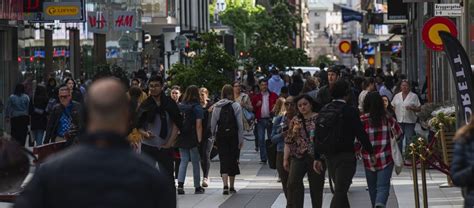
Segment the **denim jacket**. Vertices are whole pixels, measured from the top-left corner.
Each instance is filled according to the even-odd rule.
[[[465,188],[465,207],[474,207],[474,138],[469,138],[464,141],[456,141],[454,148],[453,156],[453,160],[451,166],[451,176],[454,184],[461,187]]]
[[[20,116],[28,116],[29,114],[29,105],[30,101],[29,97],[25,94],[20,95],[22,96],[12,95],[11,95],[8,101],[5,112],[5,116],[8,117],[12,118]]]
[[[274,118],[273,123],[271,138],[272,143],[276,144],[277,146],[277,152],[283,152],[284,150],[284,145],[285,145],[283,133],[283,127],[286,121],[286,117],[284,116],[278,116]]]

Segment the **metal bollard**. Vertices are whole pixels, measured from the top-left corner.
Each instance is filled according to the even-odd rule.
[[[427,154],[424,153],[428,152],[426,150],[427,145],[424,139],[423,138],[419,138],[417,143],[418,149],[418,155],[420,160],[421,166],[421,174],[422,186],[423,202],[423,206],[424,208],[428,208],[427,186],[426,181],[426,162]]]
[[[410,155],[412,156],[412,166],[413,184],[414,192],[415,204],[415,208],[420,208],[419,199],[419,195],[418,180],[417,169],[416,165],[417,149],[415,144],[413,143],[411,143],[409,147],[410,151]]]

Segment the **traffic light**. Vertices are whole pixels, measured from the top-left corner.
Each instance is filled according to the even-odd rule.
[[[19,57],[17,59],[19,64],[20,62],[21,64],[22,59],[23,58]]]
[[[32,64],[34,61],[34,56],[30,56],[30,57],[29,59]]]
[[[239,56],[240,58],[244,58],[245,54],[245,52],[244,51],[240,51]]]
[[[359,54],[360,53],[360,49],[358,43],[358,41],[351,41],[351,51],[353,55]]]

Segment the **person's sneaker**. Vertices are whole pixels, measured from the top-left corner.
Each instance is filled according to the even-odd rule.
[[[236,192],[236,191],[232,186],[229,190],[230,194],[235,194]]]
[[[208,187],[208,178],[204,178],[202,182],[202,187]]]
[[[185,194],[184,189],[183,187],[178,187],[177,191],[178,193],[178,195],[184,195]]]
[[[265,160],[261,160],[260,163],[262,164],[266,164],[268,162]]]
[[[195,194],[204,194],[205,193],[205,189],[201,187],[197,187],[199,188],[195,188]]]
[[[224,186],[223,193],[223,195],[229,195],[229,188],[226,186]]]

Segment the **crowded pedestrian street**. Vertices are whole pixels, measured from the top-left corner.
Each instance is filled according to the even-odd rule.
[[[189,208],[427,208],[474,208],[474,0],[92,0],[0,0],[0,208]]]
[[[178,207],[183,208],[238,208],[242,207],[251,208],[269,207],[274,208],[284,208],[286,203],[276,171],[271,169],[266,165],[260,164],[258,158],[258,152],[254,151],[253,141],[246,141],[240,157],[241,171],[240,179],[236,181],[237,194],[226,196],[222,195],[221,179],[218,174],[219,166],[218,157],[212,160],[210,175],[210,182],[205,194],[201,195],[195,195],[193,194],[178,196]],[[446,183],[446,177],[435,170],[428,170],[428,190],[430,202],[430,207],[445,208],[450,208],[463,207],[463,200],[461,196],[461,190],[458,188],[440,188],[440,186]],[[410,169],[405,169],[401,175],[393,177],[387,208],[394,208],[415,207],[413,195],[412,177],[410,173]],[[366,181],[363,169],[360,162],[359,167],[354,177],[352,185],[348,195],[353,207],[370,207],[370,200],[366,188]],[[323,202],[324,208],[328,207],[332,196],[327,179],[326,181]],[[311,199],[308,192],[305,195],[305,203],[304,207],[311,207]],[[0,208],[7,208],[11,207],[12,203],[0,203]],[[191,192],[193,188],[192,186],[185,186],[185,191]],[[187,184],[192,184],[191,173],[187,182]],[[251,135],[247,135],[249,139],[253,139]],[[308,186],[307,181],[304,186]]]

